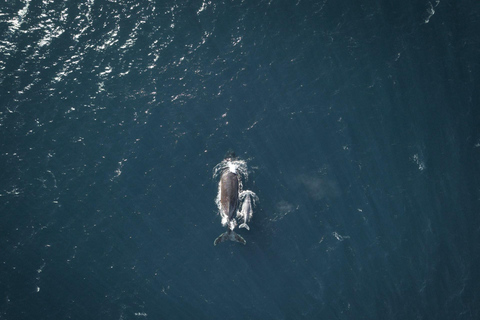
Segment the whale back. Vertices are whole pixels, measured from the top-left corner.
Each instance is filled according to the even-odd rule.
[[[221,209],[226,216],[230,217],[228,218],[232,220],[237,210],[238,205],[239,183],[238,178],[236,174],[228,171],[223,174],[221,178],[220,197]]]

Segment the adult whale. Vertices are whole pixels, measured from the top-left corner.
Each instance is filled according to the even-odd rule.
[[[219,184],[219,192],[217,196],[217,203],[219,208],[219,212],[222,218],[222,225],[227,226],[227,230],[214,240],[214,245],[216,245],[227,240],[239,242],[245,245],[246,243],[245,239],[233,231],[237,224],[235,218],[238,210],[239,192],[241,182],[236,169],[231,163],[235,158],[234,153],[229,153],[224,160],[226,169],[222,172]]]

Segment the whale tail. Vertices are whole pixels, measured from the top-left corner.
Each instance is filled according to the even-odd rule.
[[[245,229],[250,230],[249,226],[245,223],[241,223],[243,224],[240,224],[239,228],[247,228]]]
[[[245,245],[246,243],[245,239],[230,229],[223,233],[218,237],[215,239],[214,243],[215,247],[217,244],[225,241],[228,240],[241,243]]]

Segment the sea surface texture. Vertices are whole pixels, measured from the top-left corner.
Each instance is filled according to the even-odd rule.
[[[185,1],[109,0],[62,1],[2,0],[0,6],[0,320],[44,319],[208,319],[382,319],[480,319],[480,2],[476,0],[273,0]],[[248,178],[242,186],[259,196],[248,229],[235,229],[246,241],[246,245],[228,241],[214,247],[213,242],[224,231],[216,204],[218,178],[213,178],[214,168],[230,149],[248,165]]]

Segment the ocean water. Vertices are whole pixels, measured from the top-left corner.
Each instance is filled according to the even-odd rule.
[[[49,1],[1,1],[0,11],[0,319],[480,319],[480,82],[480,5],[478,1],[428,0],[208,1]],[[248,241],[246,245],[230,242],[213,246],[214,239],[223,232],[215,203],[218,179],[213,179],[213,169],[230,149],[247,162],[249,179],[243,185],[260,197],[248,230],[237,231]]]

